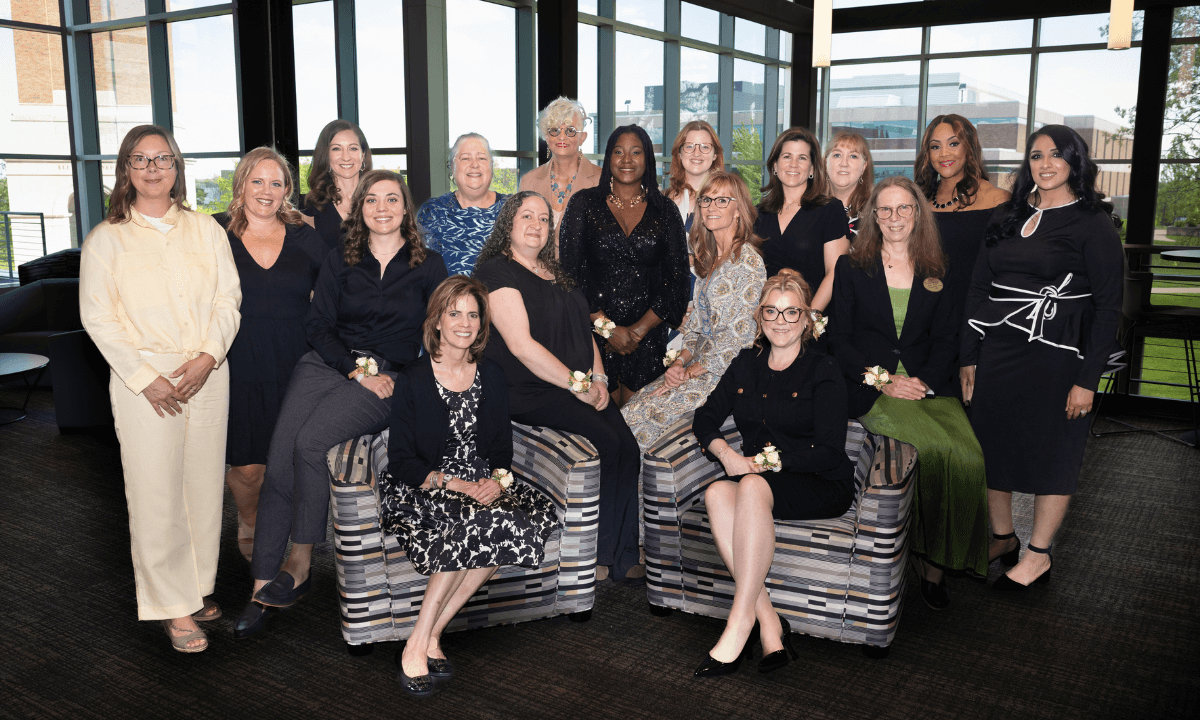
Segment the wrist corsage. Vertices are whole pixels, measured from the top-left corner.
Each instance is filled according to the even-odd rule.
[[[593,331],[605,338],[610,338],[614,329],[617,327],[615,322],[604,316],[601,316],[594,321],[593,326]]]
[[[781,470],[781,463],[779,453],[776,447],[772,445],[768,445],[759,453],[754,456],[753,461],[756,465],[773,472],[777,472]]]
[[[591,372],[585,373],[581,371],[574,371],[569,374],[568,381],[568,389],[575,393],[580,394],[587,393],[590,389],[592,381],[592,376]]]
[[[359,374],[369,377],[378,375],[379,371],[378,365],[376,361],[373,357],[365,356],[356,358],[356,366],[361,371]]]
[[[668,351],[664,357],[663,362],[664,366],[668,367],[673,364],[674,361],[680,358],[682,351],[677,349],[673,349]]]
[[[825,332],[829,321],[828,317],[824,316],[819,311],[813,310],[810,313],[813,325],[813,337],[818,338]]]
[[[511,472],[506,469],[500,468],[495,470],[494,470],[490,478],[491,480],[496,482],[503,490],[507,490],[511,486],[513,479]]]
[[[882,392],[883,386],[893,383],[888,372],[880,366],[867,367],[864,376],[864,384],[873,387]]]

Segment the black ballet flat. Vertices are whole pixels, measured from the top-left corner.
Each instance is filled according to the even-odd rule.
[[[937,583],[926,580],[918,568],[916,556],[910,554],[909,558],[911,566],[917,578],[920,595],[924,603],[932,610],[939,611],[946,609],[950,604],[950,595],[944,574],[941,581]]]
[[[438,680],[446,680],[453,677],[453,667],[448,659],[440,658],[427,658],[427,666],[430,676]]]
[[[701,678],[714,677],[732,674],[738,671],[744,658],[748,655],[751,649],[752,639],[758,631],[758,623],[756,622],[741,651],[733,661],[727,663],[717,660],[710,655],[706,655],[706,657],[694,672],[694,677]]]
[[[235,622],[233,633],[234,639],[244,639],[254,636],[265,629],[270,618],[277,614],[274,608],[269,609],[254,601],[250,601]]]
[[[432,696],[434,689],[432,677],[428,674],[415,677],[409,677],[404,672],[402,664],[402,650],[397,650],[395,657],[398,677],[402,690],[411,697],[422,698]]]
[[[1028,585],[1022,584],[1010,578],[1007,573],[998,578],[993,584],[993,589],[997,591],[1008,592],[1021,592],[1027,590],[1031,585],[1040,584],[1048,584],[1052,567],[1053,560],[1051,548],[1042,548],[1029,544],[1027,547],[1029,551],[1036,552],[1049,555],[1050,564],[1044,572],[1036,578]]]
[[[758,665],[759,673],[770,673],[786,665],[792,660],[798,660],[798,654],[793,646],[789,621],[781,615],[779,616],[782,627],[782,637],[783,649],[764,655]]]
[[[998,540],[1004,540],[1012,538],[1017,538],[1017,543],[1016,548],[1001,555],[996,558],[1006,567],[1014,567],[1018,562],[1022,545],[1020,540],[1015,531],[1002,535],[993,533],[992,538]],[[989,564],[994,561],[990,559]]]

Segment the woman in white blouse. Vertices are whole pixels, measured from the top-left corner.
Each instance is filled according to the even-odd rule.
[[[132,128],[121,143],[107,219],[90,232],[83,246],[80,274],[80,309],[83,325],[111,367],[110,392],[125,479],[139,620],[161,620],[175,650],[192,654],[207,649],[207,637],[195,622],[220,618],[220,607],[205,598],[213,592],[218,558],[229,391],[226,353],[239,329],[240,281],[225,232],[210,216],[187,209],[182,155],[169,132],[152,124]]]

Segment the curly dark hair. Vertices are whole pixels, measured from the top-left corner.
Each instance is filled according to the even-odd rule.
[[[991,180],[984,164],[982,149],[975,128],[967,118],[956,114],[944,114],[936,117],[929,123],[922,139],[914,165],[914,180],[928,201],[934,202],[941,177],[933,167],[929,148],[933,134],[938,126],[944,123],[951,127],[966,149],[966,159],[963,178],[956,184],[955,192],[959,198],[959,209],[972,205],[980,186],[980,180]]]
[[[439,361],[441,353],[441,335],[437,327],[443,314],[455,306],[460,298],[471,296],[476,301],[480,318],[480,330],[468,350],[468,362],[474,364],[479,362],[489,338],[491,321],[488,299],[488,290],[481,281],[457,273],[441,282],[431,295],[427,307],[427,315],[422,327],[424,348],[434,361]]]
[[[1072,128],[1062,125],[1046,125],[1029,136],[1026,144],[1025,161],[1017,171],[1011,198],[999,207],[1004,209],[986,230],[985,243],[988,247],[993,247],[1003,239],[1013,237],[1018,233],[1018,229],[1035,211],[1029,203],[1037,201],[1037,188],[1030,165],[1030,157],[1036,139],[1040,136],[1049,136],[1070,167],[1068,186],[1082,209],[1095,212],[1103,212],[1111,218],[1115,226],[1119,228],[1123,221],[1112,215],[1114,206],[1105,200],[1105,195],[1096,189],[1098,170],[1096,163],[1091,159],[1086,141]]]
[[[823,158],[819,141],[811,131],[802,127],[794,127],[785,131],[778,136],[768,156],[766,167],[770,174],[768,184],[762,187],[762,198],[758,206],[761,211],[780,213],[784,203],[783,185],[775,173],[775,167],[782,153],[783,145],[788,142],[798,141],[806,143],[809,147],[812,174],[801,200],[801,206],[819,207],[829,203],[832,198],[826,194],[828,186],[827,171]]]
[[[382,181],[390,180],[398,183],[404,202],[404,217],[401,222],[400,232],[409,252],[409,268],[415,268],[425,260],[427,253],[422,233],[416,219],[416,210],[411,192],[401,175],[388,170],[377,169],[368,172],[362,176],[353,196],[349,212],[343,224],[346,234],[343,249],[343,257],[346,265],[353,266],[361,261],[367,248],[370,232],[364,221],[362,210],[366,195],[374,185]]]
[[[363,176],[372,169],[372,154],[364,134],[356,124],[344,119],[336,119],[327,124],[320,133],[313,152],[312,164],[310,168],[309,183],[310,191],[305,197],[305,203],[319,211],[323,211],[330,201],[337,203],[341,200],[340,193],[333,175],[329,161],[329,147],[335,135],[347,129],[356,132],[362,152],[362,166],[360,170],[360,187]]]
[[[642,146],[645,159],[645,169],[640,183],[645,191],[645,200],[661,210],[668,201],[659,188],[657,177],[657,164],[651,140],[645,129],[637,125],[626,125],[615,129],[608,139],[602,163],[602,171],[597,187],[607,194],[613,177],[611,166],[613,152],[619,137],[630,132],[638,138]]]
[[[475,265],[476,272],[489,260],[495,257],[504,257],[512,261],[511,238],[516,215],[526,199],[536,197],[546,204],[549,215],[548,239],[538,255],[538,260],[554,275],[555,283],[565,290],[570,290],[575,286],[575,282],[562,268],[556,256],[555,245],[552,239],[555,232],[553,216],[549,202],[540,193],[533,191],[520,191],[508,197],[497,216],[492,232],[482,248]]]

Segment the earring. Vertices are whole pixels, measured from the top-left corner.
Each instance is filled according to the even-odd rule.
[[[863,182],[863,177],[861,174],[859,179],[858,184],[862,184]]]
[[[808,177],[809,180],[811,180],[813,179],[813,175],[811,172],[810,175]]]

